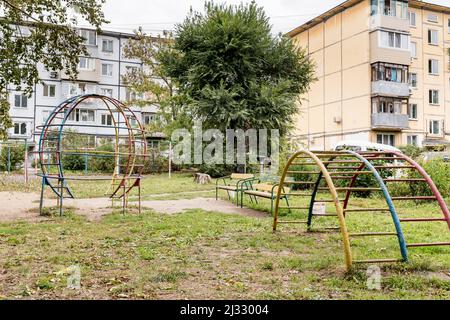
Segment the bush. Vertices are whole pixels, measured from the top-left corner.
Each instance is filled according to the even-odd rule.
[[[111,173],[114,171],[115,164],[114,151],[114,145],[107,143],[109,144],[104,144],[96,148],[96,151],[103,151],[109,153],[104,154],[100,154],[90,157],[89,162],[89,169],[94,172],[98,172]]]
[[[450,197],[450,191],[448,187],[450,184],[450,176],[448,173],[450,169],[450,163],[438,159],[420,163],[436,185],[443,197]],[[408,195],[415,196],[431,196],[432,192],[426,183],[420,182],[414,182],[410,183],[400,183],[391,185],[391,192],[393,196],[404,196]],[[406,175],[407,178],[423,178],[416,170],[410,170]]]
[[[227,165],[221,164],[223,165],[215,164],[210,164],[212,165],[207,164],[203,164],[199,166],[199,171],[202,173],[208,174],[209,175],[213,178],[218,178],[230,175],[232,173],[236,172],[236,166],[234,165]]]
[[[417,146],[411,145],[408,145],[400,147],[400,151],[401,150],[403,154],[414,159],[418,159],[421,154],[424,150],[424,149]]]
[[[85,167],[85,158],[83,155],[75,154],[63,154],[62,159],[62,161],[63,169],[68,170],[74,170],[72,171],[83,170]]]
[[[10,170],[15,170],[22,166],[24,162],[25,152],[25,146],[22,144],[14,144],[10,145],[5,145],[1,147],[0,158],[0,171],[8,171],[8,149],[9,151]]]

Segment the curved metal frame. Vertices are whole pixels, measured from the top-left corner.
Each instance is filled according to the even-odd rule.
[[[450,230],[450,213],[445,201],[439,191],[433,180],[431,178],[427,173],[423,167],[422,167],[415,161],[409,157],[397,151],[381,151],[379,152],[360,152],[361,155],[380,155],[378,156],[385,155],[393,155],[398,158],[402,159],[410,164],[425,180],[431,191],[436,198],[440,208]]]
[[[284,186],[289,166],[301,155],[306,155],[310,157],[320,169],[321,173],[325,179],[329,190],[332,197],[338,219],[340,231],[343,239],[343,246],[345,262],[348,271],[352,265],[352,257],[350,245],[349,235],[345,221],[343,208],[339,200],[337,191],[333,181],[326,167],[320,159],[313,153],[309,151],[303,150],[296,153],[290,158],[283,171],[279,185],[281,186],[278,190],[275,205],[273,231],[276,231],[278,220],[279,206],[282,189],[281,187]]]
[[[100,126],[103,128],[114,129],[115,143],[114,152],[106,152],[79,150],[68,150],[72,153],[79,153],[85,155],[96,155],[102,153],[114,156],[115,166],[111,181],[111,199],[118,198],[123,198],[123,213],[127,205],[127,194],[135,187],[139,187],[139,199],[140,197],[140,182],[143,165],[138,169],[136,174],[134,174],[137,165],[136,161],[139,157],[143,162],[147,156],[147,145],[145,131],[141,123],[134,112],[128,107],[116,99],[96,94],[87,94],[70,98],[60,104],[55,108],[47,119],[44,125],[37,127],[41,130],[39,144],[39,161],[42,173],[38,175],[42,177],[41,210],[42,212],[43,194],[44,186],[49,186],[58,197],[58,201],[61,215],[62,213],[63,190],[66,189],[70,197],[73,197],[72,193],[66,185],[66,180],[76,180],[64,176],[64,172],[62,162],[62,154],[69,152],[63,149],[62,145],[64,128],[68,126],[79,127],[101,127],[97,125],[69,124],[66,123],[71,113],[84,101],[90,99],[96,99],[101,101],[105,105],[111,117],[114,126]],[[47,150],[43,142],[51,140],[56,141],[55,149]],[[56,164],[51,164],[45,163],[46,156],[51,154],[55,156]],[[120,147],[120,139],[126,139],[126,152],[121,152]],[[57,166],[58,171],[56,176],[51,174],[48,169],[48,166]],[[54,127],[57,128],[55,137],[49,138],[50,129]],[[124,166],[120,162],[120,156],[127,158]],[[137,125],[136,127],[131,126],[129,118],[133,119]],[[124,193],[117,197],[115,196],[122,187]],[[58,180],[58,188],[53,185],[52,180]],[[135,180],[132,185],[127,186],[128,180]],[[126,130],[126,134],[120,136],[120,130]],[[60,120],[62,123],[52,123],[56,120]],[[91,178],[83,180],[98,180],[95,178]],[[117,113],[117,121],[115,118],[113,113]],[[124,167],[123,173],[119,168]],[[123,116],[123,122],[120,121]]]
[[[408,261],[408,253],[402,229],[399,218],[391,197],[383,180],[374,166],[369,161],[359,154],[351,151],[346,151],[338,152],[334,151],[324,152],[314,152],[303,150],[293,155],[289,160],[285,167],[280,181],[280,185],[286,185],[286,177],[292,164],[295,166],[295,160],[302,156],[306,156],[314,161],[310,164],[320,167],[320,172],[316,172],[318,175],[317,180],[314,184],[308,209],[308,218],[307,222],[308,230],[310,230],[312,223],[314,205],[321,181],[325,179],[335,207],[339,223],[339,228],[343,238],[344,254],[346,267],[348,271],[353,263],[352,252],[349,239],[350,235],[345,220],[345,213],[349,202],[351,191],[355,184],[360,173],[365,167],[373,175],[385,199],[392,219],[394,224],[399,245],[402,261]],[[353,159],[358,159],[359,166],[355,167],[355,171],[350,171],[348,177],[351,181],[347,189],[345,199],[342,203],[338,196],[337,190],[334,184],[333,178],[328,168],[328,164],[334,161],[338,162],[342,160],[347,161]],[[273,230],[275,231],[278,221],[280,197],[282,192],[278,189],[275,207]],[[328,160],[324,164],[323,157]],[[345,159],[338,160],[340,157]]]

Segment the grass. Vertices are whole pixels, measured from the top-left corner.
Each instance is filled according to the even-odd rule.
[[[104,299],[311,299],[450,299],[450,251],[448,247],[411,249],[410,262],[381,266],[381,290],[369,290],[367,286],[368,279],[367,266],[358,266],[347,273],[344,269],[341,235],[336,232],[306,232],[304,225],[281,225],[277,233],[271,233],[272,217],[258,218],[194,210],[190,210],[181,214],[167,215],[147,210],[140,215],[131,213],[124,216],[115,211],[98,221],[88,221],[83,217],[73,214],[74,208],[68,208],[64,217],[53,217],[40,222],[0,223],[0,299]],[[176,194],[190,190],[207,191],[213,187],[194,185],[189,175],[176,175],[170,182],[165,175],[152,177],[145,182],[146,193],[159,194],[162,199],[191,197],[190,193]],[[355,256],[364,258],[400,256],[395,237],[367,238],[351,241]],[[418,225],[404,225],[407,241],[447,241],[449,233],[443,222]],[[372,214],[357,214],[346,217],[350,232],[390,230],[392,223],[388,215]],[[406,203],[397,206],[401,213],[416,216],[437,210],[430,205]],[[81,271],[81,290],[67,288],[70,266],[78,266]],[[351,207],[383,206],[383,200],[375,198],[351,200]],[[336,218],[322,218],[315,219],[314,231],[324,226],[336,226]],[[264,200],[249,206],[266,211],[270,209],[270,203]],[[285,214],[280,219],[304,219],[304,213]],[[304,200],[291,200],[292,205],[305,204]],[[89,193],[80,186],[80,192]]]

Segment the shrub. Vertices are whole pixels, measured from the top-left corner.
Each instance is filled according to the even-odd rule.
[[[83,170],[85,167],[85,156],[77,154],[63,154],[62,159],[62,161],[63,169],[76,171],[77,170]]]
[[[210,164],[212,165],[206,164],[204,164],[199,167],[200,172],[207,174],[214,178],[217,178],[227,176],[236,171],[236,167],[233,165],[220,165]]]
[[[10,145],[5,145],[1,147],[0,158],[0,171],[8,171],[8,149],[9,151],[10,170],[15,170],[19,168],[23,164],[25,155],[25,146],[22,144],[14,144]]]
[[[400,147],[400,149],[402,152],[404,154],[414,159],[418,159],[422,152],[424,152],[424,149],[417,146],[411,145],[408,145]]]
[[[109,143],[100,146],[95,149],[99,151],[109,152],[105,154],[99,154],[94,156],[89,159],[89,167],[91,171],[98,172],[113,173],[115,165],[114,150],[114,146]]]

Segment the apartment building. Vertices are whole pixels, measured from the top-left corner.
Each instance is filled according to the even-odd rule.
[[[340,140],[356,140],[382,143],[397,146],[412,144],[420,146],[450,144],[450,7],[412,0],[349,0],[289,32],[289,36],[300,46],[305,48],[316,65],[317,81],[313,83],[308,93],[304,95],[292,140],[312,149],[328,149]]]
[[[144,68],[139,60],[127,59],[124,55],[123,49],[134,35],[105,31],[98,33],[94,30],[88,29],[79,29],[80,34],[86,39],[86,46],[89,56],[80,57],[78,68],[79,73],[77,81],[72,81],[64,71],[47,71],[42,65],[38,66],[42,83],[35,84],[33,93],[30,97],[12,87],[10,88],[10,112],[13,122],[13,127],[9,129],[9,136],[11,140],[27,140],[30,146],[34,146],[39,139],[40,127],[46,120],[54,108],[70,97],[82,94],[93,93],[105,95],[123,101],[135,100],[136,94],[129,90],[122,80],[122,76],[135,68]],[[114,136],[114,128],[107,128],[112,126],[112,120],[104,106],[92,103],[85,103],[69,116],[68,123],[84,125],[78,129],[94,138]],[[156,118],[157,106],[147,106],[143,108],[133,106],[132,109],[141,120],[143,124],[148,124]],[[21,33],[26,33],[27,29],[23,29]],[[97,127],[85,127],[89,124]]]

